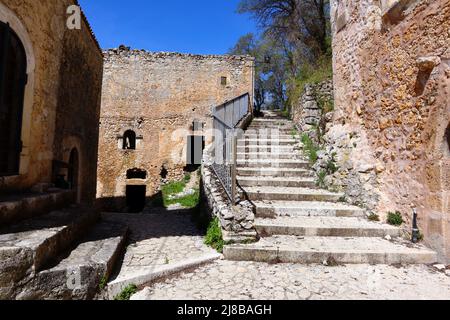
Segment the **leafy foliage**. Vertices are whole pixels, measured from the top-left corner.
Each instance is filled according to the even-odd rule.
[[[397,212],[390,212],[389,211],[387,220],[388,224],[396,226],[399,226],[403,224],[404,222],[404,221],[400,212],[396,211]]]
[[[122,290],[122,292],[113,299],[116,300],[129,300],[131,297],[132,295],[136,294],[138,289],[136,285],[132,284],[130,284]]]

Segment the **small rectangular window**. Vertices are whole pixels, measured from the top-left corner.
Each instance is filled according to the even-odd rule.
[[[226,86],[227,84],[227,77],[221,77],[221,85]]]

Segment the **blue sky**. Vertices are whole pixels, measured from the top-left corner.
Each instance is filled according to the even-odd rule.
[[[81,5],[103,49],[118,47],[122,44],[138,49],[145,49],[151,51],[167,51],[202,54],[224,54],[235,44],[239,37],[249,32],[256,32],[256,25],[250,16],[238,14],[236,10],[239,0],[130,0],[126,1],[120,0],[80,0]]]

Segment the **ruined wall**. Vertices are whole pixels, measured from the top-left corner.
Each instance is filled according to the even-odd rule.
[[[23,147],[20,166],[20,176],[0,177],[0,192],[26,190],[38,184],[52,182],[52,160],[67,161],[71,148],[78,147],[81,159],[80,178],[80,200],[92,201],[95,196],[96,152],[98,135],[97,131],[101,92],[102,62],[101,51],[84,16],[81,22],[81,29],[69,30],[66,26],[68,6],[78,3],[74,0],[49,0],[45,1],[25,0],[0,0],[0,18],[5,22],[9,22],[24,44],[27,53],[28,69],[28,83],[26,88],[22,135]]]
[[[209,143],[210,138],[206,130],[211,127],[211,112],[212,108],[240,95],[253,92],[253,59],[249,57],[233,56],[211,56],[169,53],[153,53],[122,47],[104,52],[105,57],[104,76],[101,116],[97,197],[103,199],[102,203],[109,204],[113,207],[123,206],[126,193],[126,186],[134,183],[146,185],[146,194],[149,198],[159,191],[162,169],[167,170],[167,180],[176,180],[183,176],[186,163],[187,136],[192,132],[192,124],[195,119],[205,123],[205,134]],[[127,130],[133,130],[138,136],[137,150],[121,150],[123,133]],[[127,181],[126,172],[134,167],[148,172],[145,181]],[[226,84],[222,82],[222,77],[226,77]]]
[[[327,140],[337,153],[338,165],[346,168],[338,173],[349,197],[382,215],[389,211],[399,210],[404,216],[410,229],[412,208],[418,207],[420,227],[428,244],[444,256],[450,257],[450,211],[449,207],[450,167],[448,128],[450,120],[449,86],[450,66],[450,0],[333,0],[332,5],[332,18],[334,63],[335,110],[332,124],[328,127]]]

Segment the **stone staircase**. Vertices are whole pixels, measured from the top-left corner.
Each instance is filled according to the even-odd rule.
[[[127,231],[127,227],[98,219],[100,214],[92,208],[73,204],[74,197],[71,192],[51,188],[42,192],[17,194],[0,197],[0,300],[9,299],[92,299],[98,291],[99,284],[105,282],[111,273],[113,265],[121,251]]]
[[[268,112],[265,117],[255,119],[238,142],[238,184],[243,188],[245,195],[254,205],[256,217],[255,227],[260,238],[258,242],[250,244],[234,244],[225,246],[224,253],[226,259],[275,263],[359,263],[382,264],[417,263],[431,264],[437,261],[437,254],[421,245],[413,244],[403,239],[400,229],[386,224],[369,221],[363,209],[342,202],[343,194],[330,192],[316,187],[315,178],[308,162],[302,151],[302,145],[293,123],[275,113]]]

